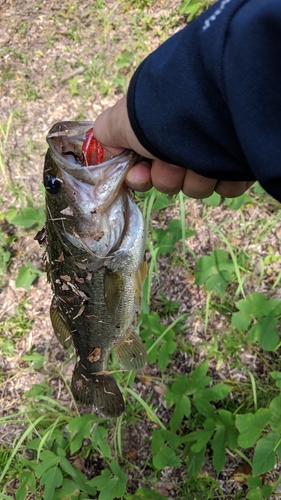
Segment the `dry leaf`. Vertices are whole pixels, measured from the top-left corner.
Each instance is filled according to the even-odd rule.
[[[233,478],[236,482],[244,484],[247,484],[248,477],[252,475],[252,469],[250,465],[246,463],[241,466],[238,467],[234,472],[232,476],[232,480]]]
[[[166,394],[167,388],[165,385],[155,385],[154,388],[155,391],[160,394],[164,396],[165,392]]]
[[[162,495],[164,497],[169,497],[169,493],[167,489],[163,488],[159,487],[161,488],[157,488],[158,493]]]
[[[232,480],[233,479],[237,482],[243,484],[247,484],[248,477],[253,475],[252,474],[252,469],[250,465],[246,463],[241,466],[238,467],[234,472],[232,476]],[[262,481],[263,485],[265,478],[265,474],[263,474],[258,476]]]
[[[124,453],[124,458],[127,458],[125,459],[133,461],[137,460],[138,456],[138,453],[136,449],[132,449],[134,450],[130,450]]]
[[[84,460],[80,459],[81,458],[76,458],[72,464],[78,469],[83,472],[84,470],[85,472],[85,469]]]
[[[99,360],[101,356],[101,349],[100,347],[96,347],[90,352],[87,358],[90,362],[95,362]]]

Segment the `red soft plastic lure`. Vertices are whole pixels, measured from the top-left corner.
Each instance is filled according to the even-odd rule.
[[[98,164],[102,163],[104,160],[104,149],[100,143],[96,139],[93,134],[93,130],[91,129],[86,132],[84,141],[82,147],[82,151],[84,158],[83,165],[86,166]]]

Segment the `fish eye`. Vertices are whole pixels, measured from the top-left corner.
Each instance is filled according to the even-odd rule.
[[[53,195],[53,194],[57,194],[59,191],[61,186],[61,182],[54,176],[50,174],[46,174],[44,180],[44,185],[47,192]]]

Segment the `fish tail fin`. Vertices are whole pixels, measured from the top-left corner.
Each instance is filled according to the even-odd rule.
[[[131,370],[139,370],[143,368],[146,362],[146,350],[139,336],[133,329],[129,328],[126,333],[123,339],[114,349],[117,359],[119,363],[124,369]]]
[[[124,403],[122,395],[112,375],[106,374],[98,374],[86,372],[79,363],[74,370],[71,385],[72,392],[76,401],[88,406],[92,405],[96,409],[100,412],[101,415],[112,418],[120,416],[124,409]]]

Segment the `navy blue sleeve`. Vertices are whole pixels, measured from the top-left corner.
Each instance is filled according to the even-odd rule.
[[[225,180],[258,180],[271,195],[281,202],[281,0],[220,0],[185,28],[166,41],[155,51],[147,57],[134,74],[129,87],[127,101],[130,122],[139,141],[153,155],[165,161],[191,169],[205,176]]]

